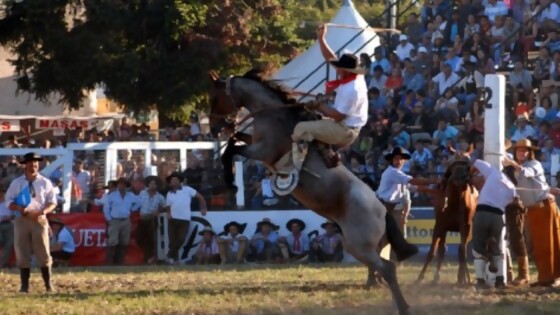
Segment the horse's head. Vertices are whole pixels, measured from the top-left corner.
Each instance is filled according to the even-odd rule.
[[[469,184],[471,183],[472,177],[470,170],[470,166],[469,162],[459,160],[454,162],[450,166],[451,170],[451,174],[448,180],[455,185],[458,189],[463,190],[467,189]]]
[[[214,88],[210,92],[210,113],[209,122],[211,129],[211,133],[216,138],[223,128],[231,126],[236,113],[237,109],[233,102],[232,98],[229,97],[226,90],[226,80],[220,78],[219,74],[213,70],[209,72],[209,77]]]
[[[462,151],[456,150],[453,147],[449,146],[448,149],[449,151],[452,155],[449,160],[450,164],[454,162],[459,161],[470,163],[471,161],[470,154],[474,151],[474,147],[471,143],[466,151]]]

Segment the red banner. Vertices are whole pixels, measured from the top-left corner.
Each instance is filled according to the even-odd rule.
[[[54,215],[64,222],[67,228],[73,233],[76,246],[76,250],[71,259],[70,266],[92,266],[105,265],[106,253],[106,225],[104,217],[102,213],[73,213],[71,214],[58,214]],[[131,219],[132,225],[130,241],[125,258],[125,264],[130,265],[135,265],[142,264],[143,260],[143,252],[139,247],[136,241],[136,237],[139,218],[138,214],[134,214]]]

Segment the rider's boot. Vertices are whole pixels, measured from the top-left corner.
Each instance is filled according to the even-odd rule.
[[[399,228],[397,223],[395,219],[391,214],[387,213],[385,217],[386,225],[386,235],[392,249],[396,255],[399,262],[407,259],[417,254],[419,250],[416,246],[407,242],[403,234]]]

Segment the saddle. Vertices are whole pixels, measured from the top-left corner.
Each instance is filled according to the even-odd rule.
[[[279,161],[275,163],[272,177],[272,188],[278,195],[283,196],[292,192],[298,184],[299,176],[308,153],[309,148],[309,144],[305,141],[297,143],[293,143],[291,151],[286,153]],[[340,164],[340,155],[329,145],[325,143],[317,141],[313,142],[319,152],[327,168],[334,168]],[[306,169],[307,172],[319,178],[320,176],[314,173],[310,170]]]

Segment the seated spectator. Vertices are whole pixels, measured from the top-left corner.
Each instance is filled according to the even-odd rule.
[[[495,74],[496,71],[494,62],[485,51],[481,50],[478,50],[477,53],[478,65],[478,69],[483,75],[490,74]]]
[[[401,34],[399,38],[400,43],[397,47],[396,49],[396,53],[400,61],[404,61],[405,59],[410,58],[410,52],[413,48],[414,50],[414,45],[409,42],[408,39],[407,35]]]
[[[379,89],[377,87],[373,87],[369,89],[369,109],[370,113],[374,113],[378,111],[379,110],[384,110],[387,106],[388,101],[386,96],[381,94]]]
[[[546,80],[544,81],[543,81],[537,98],[539,101],[547,97],[550,99],[552,107],[554,108],[558,108],[559,98],[558,94],[556,91],[556,84],[554,81],[550,80]]]
[[[320,226],[325,229],[325,233],[313,239],[311,243],[310,260],[312,262],[330,263],[333,262],[341,262],[344,258],[342,242],[342,237],[336,224],[331,221],[327,221]]]
[[[551,122],[556,116],[558,112],[558,109],[552,106],[552,102],[550,98],[545,96],[541,99],[540,103],[540,107],[537,107],[537,109],[542,108],[544,111],[544,116],[538,121],[544,121]]]
[[[437,101],[434,110],[438,117],[443,118],[447,121],[452,123],[452,124],[456,123],[459,119],[460,115],[458,109],[459,102],[455,96],[452,88],[448,88],[444,93],[442,97]]]
[[[434,55],[443,56],[447,54],[449,50],[448,46],[445,45],[444,38],[443,34],[439,31],[435,31],[432,35],[432,47],[431,51],[432,55]]]
[[[411,44],[416,45],[419,43],[424,32],[424,27],[420,21],[419,22],[418,15],[415,13],[411,13],[408,17],[408,19],[406,29],[406,34],[408,37]]]
[[[471,55],[476,57],[478,55],[478,51],[480,50],[487,51],[488,49],[487,45],[481,33],[475,33],[466,41],[464,45],[465,49],[465,51],[469,51]]]
[[[401,69],[397,67],[395,67],[394,69],[393,67],[391,74],[388,78],[385,84],[384,90],[384,94],[389,97],[392,97],[397,96],[403,85],[403,79],[401,71]]]
[[[534,138],[535,136],[535,132],[533,128],[529,123],[529,117],[527,113],[524,114],[520,115],[519,115],[516,121],[515,126],[516,124],[516,129],[511,139],[512,142],[516,142],[520,140],[520,139],[529,138]]]
[[[422,46],[418,48],[417,58],[412,62],[417,73],[423,76],[424,71],[430,71],[431,67],[430,56],[428,53],[428,49],[426,47]]]
[[[408,60],[405,63],[405,67],[403,81],[403,86],[407,91],[411,91],[416,92],[424,88],[425,84],[424,78],[417,70],[415,65],[412,61]]]
[[[433,134],[433,145],[447,147],[449,140],[455,141],[460,134],[458,130],[454,127],[450,125],[444,118],[440,118],[438,122],[438,128]]]
[[[218,241],[220,248],[220,255],[222,264],[230,264],[234,263],[238,264],[242,264],[245,262],[245,258],[247,254],[247,248],[248,238],[239,232],[242,230],[242,226],[236,221],[233,221],[228,223],[224,226],[225,236],[221,236]]]
[[[554,147],[554,141],[551,139],[546,139],[544,147],[541,148],[541,153],[539,159],[541,162],[545,173],[550,174],[551,172],[552,159],[552,155],[556,155],[560,154],[560,149]]]
[[[375,72],[371,75],[375,76],[376,67],[381,67],[383,73],[385,74],[389,74],[391,70],[391,66],[387,58],[388,57],[383,57],[382,52],[383,51],[375,49],[374,54],[374,60],[371,65],[371,69]]]
[[[415,144],[415,151],[412,153],[411,158],[411,162],[412,162],[414,166],[418,166],[422,168],[422,170],[426,170],[428,166],[428,162],[433,159],[433,156],[429,149],[425,148],[425,139],[418,139]]]
[[[534,87],[538,87],[543,82],[550,79],[553,66],[553,61],[550,56],[550,50],[546,47],[542,47],[539,51],[539,58],[537,58],[535,62],[535,66],[533,72],[534,83]]]
[[[206,226],[199,234],[202,238],[195,254],[195,260],[197,265],[220,264],[220,254],[219,247],[215,232],[213,231],[211,226]]]
[[[286,227],[291,233],[285,236],[280,238],[279,243],[281,251],[283,257],[285,262],[303,262],[307,260],[310,249],[310,242],[309,238],[306,234],[302,233],[306,226],[302,220],[296,218],[288,221]]]
[[[543,147],[545,144],[546,140],[551,139],[550,137],[550,133],[551,127],[550,123],[546,121],[542,121],[539,125],[539,127],[536,131],[535,134],[536,132],[535,138],[537,142],[539,147]],[[553,121],[557,118],[555,117],[551,120]]]
[[[481,101],[477,100],[473,103],[473,107],[470,111],[465,117],[465,125],[467,132],[468,143],[474,143],[478,137],[482,137],[484,134],[484,108]]]
[[[437,86],[437,96],[444,96],[445,92],[448,88],[452,88],[461,78],[451,70],[451,65],[444,63],[441,68],[441,72],[437,75],[432,78],[432,84]]]
[[[391,126],[392,134],[393,138],[397,145],[402,147],[405,148],[409,148],[411,139],[409,134],[406,132],[405,127],[407,126],[402,125],[399,123],[395,123]]]
[[[501,67],[502,61],[503,45],[502,43],[506,40],[505,33],[505,27],[504,23],[505,17],[501,15],[495,17],[495,23],[491,28],[488,34],[489,43],[491,44],[492,49],[494,52],[493,59],[495,64]]]
[[[525,94],[528,95],[532,92],[532,83],[533,79],[531,74],[528,70],[524,68],[522,59],[515,61],[513,70],[509,73],[509,82],[512,87],[517,87],[517,88],[521,87]],[[516,104],[519,100],[514,98],[513,103]]]
[[[466,43],[469,39],[476,34],[480,33],[480,25],[477,23],[475,15],[471,14],[469,14],[467,20],[467,24],[465,25],[464,32],[464,37]]]
[[[458,90],[456,97],[463,105],[460,109],[459,113],[461,117],[465,117],[467,113],[469,113],[477,97],[477,90],[484,88],[484,77],[481,72],[476,69],[476,58],[471,55],[471,58],[464,63],[464,68],[465,72],[461,80],[456,87]]]
[[[488,17],[489,21],[493,23],[496,21],[498,16],[506,16],[508,13],[508,8],[506,4],[502,1],[492,0],[488,0],[488,4],[486,6],[484,13],[484,15]]]
[[[413,99],[408,102],[409,105],[405,104],[402,105],[398,107],[396,111],[397,113],[397,117],[398,117],[396,122],[406,126],[410,125],[414,123],[414,117],[411,112],[412,111],[408,108],[412,108],[414,103],[416,103],[414,99]],[[408,96],[403,100],[406,100],[410,97]]]
[[[252,238],[250,243],[251,253],[251,258],[257,262],[266,262],[264,263],[278,262],[281,258],[280,248],[278,244],[279,238],[277,231],[279,227],[274,224],[267,217],[257,224],[257,231]]]
[[[51,255],[53,259],[53,266],[69,266],[69,262],[75,251],[76,246],[74,240],[72,233],[59,218],[54,217],[50,217],[49,222],[51,235],[50,248]]]
[[[540,4],[543,9],[540,15],[538,20],[540,24],[542,29],[545,31],[558,30],[560,27],[560,8],[556,2],[551,0],[540,0]]]

